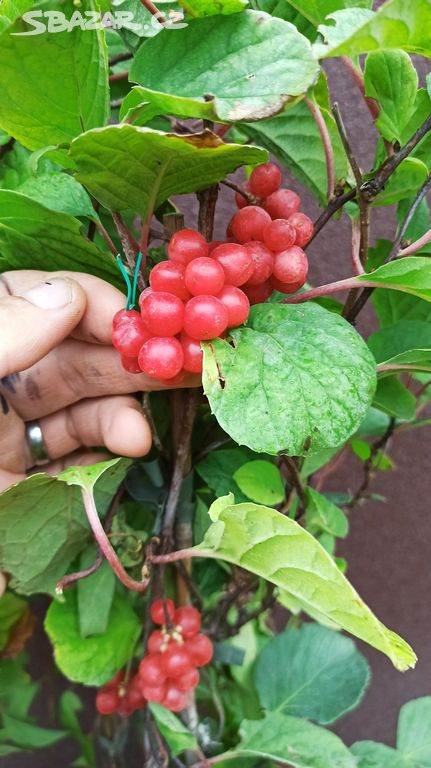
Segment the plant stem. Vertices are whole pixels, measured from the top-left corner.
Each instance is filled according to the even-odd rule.
[[[283,464],[285,465],[290,482],[297,495],[301,514],[307,509],[307,498],[304,486],[296,463],[293,457],[291,457],[285,454],[282,454],[281,459]]]
[[[360,251],[361,234],[360,231],[360,222],[354,218],[351,223],[352,229],[352,262],[353,270],[355,275],[360,275],[365,273],[364,267],[361,261],[359,253]]]
[[[348,278],[338,281],[313,288],[309,290],[298,293],[282,301],[281,303],[292,304],[302,303],[309,300],[322,297],[337,292],[357,287],[358,283],[355,277]],[[376,284],[361,280],[361,285],[374,285]]]
[[[128,78],[129,74],[126,70],[125,72],[114,73],[114,74],[109,75],[109,83],[124,80]]]
[[[362,73],[354,64],[348,56],[341,56],[341,60],[351,75],[361,94],[369,110],[373,120],[376,120],[380,113],[380,109],[378,103],[372,98],[366,96],[365,91],[364,77]]]
[[[135,270],[136,260],[140,249],[138,244],[125,224],[121,216],[118,212],[112,212],[112,217],[122,244],[123,249],[130,270],[133,276]],[[146,286],[146,284],[141,270],[138,276],[138,286],[141,292]]]
[[[98,231],[104,239],[108,246],[112,254],[115,256],[118,254],[118,250],[116,247],[109,234],[101,222],[96,222],[95,226]]]
[[[427,232],[410,245],[403,249],[399,251],[398,256],[404,257],[413,254],[419,250],[425,245],[431,241],[431,228]]]
[[[197,196],[200,204],[198,220],[198,229],[208,242],[212,240],[213,234],[215,211],[219,190],[218,183],[201,192],[197,193]]]
[[[110,58],[108,63],[110,68],[117,64],[131,59],[133,58],[133,53],[130,51],[126,51],[128,52],[121,53],[114,56]]]
[[[371,475],[375,459],[379,451],[385,448],[389,440],[393,435],[396,425],[396,419],[391,417],[387,428],[383,436],[373,443],[369,458],[364,462],[363,479],[359,487],[349,502],[344,506],[347,508],[353,508],[363,497],[369,485],[371,479]]]
[[[335,176],[334,157],[332,145],[329,133],[324,119],[318,104],[306,96],[305,103],[313,116],[319,131],[322,141],[325,155],[327,172],[327,196],[329,201],[331,200],[334,194],[335,186]]]
[[[153,15],[154,15],[161,24],[165,23],[166,19],[165,17],[154,4],[151,0],[140,0],[141,4]]]
[[[139,592],[143,592],[148,588],[149,579],[144,577],[143,581],[139,582],[131,578],[124,569],[117,556],[101,523],[97,510],[92,491],[86,488],[82,488],[81,491],[86,514],[94,536],[104,556],[119,579],[128,589]]]
[[[244,197],[248,205],[254,205],[257,203],[257,199],[251,193],[246,190],[241,186],[229,180],[226,179],[220,182],[224,186],[228,187]]]
[[[346,192],[335,196],[322,213],[314,223],[313,235],[308,244],[309,245],[337,211],[343,207],[348,202],[356,197],[356,187]]]

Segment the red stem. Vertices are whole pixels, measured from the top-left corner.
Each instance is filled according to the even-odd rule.
[[[86,514],[94,536],[100,549],[118,578],[128,589],[139,592],[143,592],[148,588],[149,579],[139,582],[131,578],[124,569],[117,556],[100,521],[92,492],[86,488],[82,488],[81,491]]]
[[[418,251],[425,245],[431,241],[431,229],[430,229],[417,240],[410,245],[403,249],[399,251],[398,256],[402,256],[402,257],[410,255]]]
[[[372,98],[366,96],[365,89],[364,79],[361,71],[357,69],[349,57],[342,55],[341,59],[343,63],[349,71],[357,86],[369,110],[373,120],[377,119],[380,113],[380,109],[378,103]]]
[[[321,297],[344,290],[348,290],[352,288],[369,287],[375,286],[376,282],[361,280],[359,283],[356,278],[352,277],[314,288],[292,296],[291,296],[280,303],[293,304],[302,303],[312,299]]]
[[[308,98],[305,98],[305,103],[315,119],[322,141],[325,155],[327,171],[327,194],[328,200],[331,200],[334,194],[335,186],[335,177],[334,156],[331,141],[327,127],[319,106],[312,100]]]

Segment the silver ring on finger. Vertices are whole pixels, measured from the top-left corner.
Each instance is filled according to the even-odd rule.
[[[33,463],[33,466],[43,466],[50,462],[50,461],[43,437],[42,431],[38,421],[33,421],[25,423],[25,432],[26,440]]]

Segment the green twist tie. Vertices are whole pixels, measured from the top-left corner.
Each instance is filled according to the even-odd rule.
[[[118,266],[125,281],[127,289],[126,310],[134,309],[136,302],[137,284],[142,258],[142,252],[139,252],[136,262],[133,278],[133,282],[132,284],[128,273],[119,254],[116,258]]]

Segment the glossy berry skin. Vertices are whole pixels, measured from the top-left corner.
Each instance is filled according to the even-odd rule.
[[[151,335],[162,337],[169,337],[174,336],[181,331],[183,323],[184,309],[184,304],[178,297],[173,294],[166,292],[155,292],[146,296],[141,305],[142,322]]]
[[[227,310],[228,314],[228,328],[236,327],[243,324],[248,318],[250,310],[250,303],[248,298],[244,292],[238,287],[226,285],[218,296],[219,300],[223,303]]]
[[[148,330],[144,327],[139,312],[132,310],[124,311],[123,309],[121,319],[116,315],[113,322],[114,324],[112,335],[112,344],[120,353],[126,357],[137,357],[140,349],[144,343],[148,340],[149,336]]]
[[[267,280],[273,272],[273,255],[269,249],[262,243],[258,241],[251,241],[243,245],[247,249],[251,256],[253,261],[253,272],[246,284],[249,285],[257,285]]]
[[[164,675],[168,678],[176,678],[181,676],[187,672],[193,664],[185,644],[174,643],[170,644],[167,650],[160,655],[160,665]]]
[[[185,266],[180,263],[168,260],[156,264],[152,269],[149,277],[150,285],[153,291],[167,292],[176,296],[183,301],[187,301],[191,296],[185,285]]]
[[[192,338],[183,332],[180,337],[180,342],[182,346],[184,359],[183,364],[184,370],[190,373],[198,374],[202,372],[203,366],[203,352],[201,348],[200,343],[198,340]]]
[[[278,252],[289,248],[295,244],[296,236],[296,229],[285,219],[275,219],[267,226],[263,233],[264,243],[271,251]]]
[[[268,213],[273,220],[278,219],[287,219],[293,214],[299,211],[301,203],[299,196],[293,191],[288,189],[280,189],[267,197],[262,203],[263,207]]]
[[[212,252],[212,258],[220,264],[224,271],[227,284],[239,287],[249,280],[253,273],[254,267],[252,257],[250,253],[244,246],[233,243],[227,243],[219,246]]]
[[[267,281],[258,285],[244,285],[241,290],[246,294],[249,300],[250,305],[254,305],[265,302],[273,292],[273,288],[271,286],[269,281]]]
[[[294,246],[274,255],[274,263],[273,276],[282,283],[299,283],[304,284],[306,280],[308,271],[308,260],[304,251],[297,246]]]
[[[145,656],[142,660],[139,667],[139,676],[146,686],[160,686],[164,684],[166,676],[162,669],[161,659],[163,655],[155,654]]]
[[[300,289],[304,285],[304,281],[299,281],[295,283],[284,283],[278,280],[273,276],[269,279],[273,290],[275,290],[281,293],[289,295],[294,293]]]
[[[225,307],[219,299],[213,296],[203,296],[193,297],[186,305],[184,315],[184,330],[190,337],[199,340],[209,340],[217,337],[227,328],[228,322],[228,313]]]
[[[233,235],[239,243],[244,243],[253,240],[263,241],[263,232],[265,228],[271,221],[270,215],[260,207],[247,205],[235,214],[231,222],[231,227]]]
[[[312,237],[314,229],[313,221],[303,213],[297,212],[289,217],[289,224],[294,227],[296,234],[295,244],[301,247],[303,247],[308,244]]]
[[[265,198],[279,189],[282,179],[282,175],[280,170],[274,163],[266,163],[254,168],[249,179],[248,184],[251,193],[258,198]]]
[[[96,698],[96,708],[98,713],[102,715],[106,715],[113,714],[117,709],[119,701],[117,692],[114,690],[106,690],[102,689],[97,693]]]
[[[183,352],[180,342],[175,338],[153,337],[144,344],[141,349],[138,358],[140,368],[148,377],[166,381],[171,379],[181,372],[183,365]]]
[[[123,369],[130,373],[137,374],[142,373],[141,369],[139,365],[137,357],[129,357],[122,355],[121,358],[121,362]]]
[[[180,691],[187,692],[193,689],[198,685],[200,676],[198,670],[192,667],[189,671],[175,680],[176,685]]]
[[[155,624],[163,625],[166,624],[166,616],[170,620],[168,621],[173,622],[175,613],[175,607],[173,601],[169,598],[165,599],[158,599],[153,601],[150,608],[150,617]]]
[[[161,630],[154,630],[148,637],[147,647],[149,654],[155,654],[160,652],[162,647],[166,644],[165,638]]]
[[[208,256],[208,245],[203,236],[194,230],[188,229],[177,231],[172,237],[168,246],[168,255],[171,260],[181,263],[185,265],[194,259]]]
[[[155,686],[142,685],[142,691],[143,695],[147,701],[155,703],[160,703],[165,698],[167,690],[166,684]]]
[[[180,626],[183,638],[187,639],[199,633],[201,626],[201,614],[197,609],[191,606],[184,606],[176,609],[174,619],[174,624]]]
[[[167,709],[173,712],[180,712],[186,707],[187,703],[187,696],[184,692],[180,691],[177,687],[173,685],[169,685],[167,688],[166,694],[161,704]]]
[[[185,273],[185,283],[188,290],[192,296],[205,295],[217,295],[222,288],[225,282],[225,274],[223,268],[214,258],[206,257],[202,257],[194,260],[187,265]]]
[[[199,634],[186,641],[187,649],[190,655],[193,665],[198,667],[208,664],[212,658],[213,654],[213,645],[210,639],[205,635]]]

